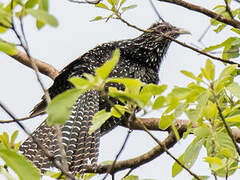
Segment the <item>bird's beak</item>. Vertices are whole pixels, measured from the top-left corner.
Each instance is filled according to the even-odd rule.
[[[176,33],[179,34],[191,34],[191,32],[185,29],[179,28]]]

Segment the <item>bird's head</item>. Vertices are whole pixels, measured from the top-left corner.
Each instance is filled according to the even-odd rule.
[[[158,23],[154,23],[148,30],[149,30],[156,34],[156,36],[161,37],[162,37],[162,33],[163,34],[167,36],[169,36],[173,38],[177,38],[179,35],[184,34],[191,34],[190,32],[184,29],[178,28],[166,22],[156,22]]]

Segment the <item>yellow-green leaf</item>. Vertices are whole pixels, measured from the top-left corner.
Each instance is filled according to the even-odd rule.
[[[0,145],[0,157],[5,161],[6,165],[13,169],[16,174],[18,175],[21,180],[40,180],[41,176],[40,175],[40,171],[25,157],[12,150],[4,148],[4,146],[2,145]]]
[[[227,86],[227,89],[235,96],[240,99],[240,87],[238,83],[235,82],[231,83],[231,84]]]
[[[97,7],[109,10],[109,9],[106,5],[102,3],[99,3],[94,6]]]
[[[18,51],[15,44],[10,43],[6,42],[0,41],[0,51],[1,51],[9,55],[14,55],[18,53]]]
[[[89,132],[87,133],[91,134],[102,126],[102,124],[106,122],[111,116],[111,112],[106,112],[106,110],[104,109],[95,114],[92,121],[92,125],[89,129]]]
[[[100,67],[95,69],[96,75],[96,76],[102,78],[100,79],[104,80],[108,77],[110,73],[116,65],[117,64],[120,57],[120,51],[121,50],[117,49],[113,52],[113,55],[111,59],[106,62]]]
[[[208,59],[206,62],[205,68],[207,75],[208,76],[210,80],[214,80],[215,68],[214,64],[211,62],[212,61]]]
[[[169,114],[171,115],[162,115],[160,120],[159,123],[159,128],[163,130],[167,129],[168,127],[172,125],[172,123],[175,119],[175,118],[174,114]]]
[[[47,120],[47,124],[50,126],[54,125],[55,124],[63,124],[68,120],[71,113],[71,109],[73,105],[77,99],[84,91],[79,89],[74,88],[66,91],[60,94],[53,98],[51,102],[49,103],[47,108],[46,110],[48,114]]]
[[[175,161],[172,167],[172,177],[174,177],[178,174],[183,170],[182,166],[181,166]],[[181,155],[178,159],[180,162],[184,164],[183,159],[183,155]]]
[[[43,10],[37,9],[26,9],[26,11],[29,15],[30,14],[38,20],[46,24],[48,24],[54,27],[57,27],[58,26],[58,22],[56,18],[48,13],[48,12]]]
[[[221,159],[217,157],[205,157],[205,161],[209,163],[210,164],[215,164],[222,165],[223,163]]]
[[[228,122],[235,122],[239,123],[240,121],[240,115],[233,115],[235,116],[228,117],[225,119],[227,123]]]
[[[153,107],[152,105],[152,109],[158,109],[162,107],[163,107],[164,104],[166,100],[167,99],[163,96],[159,96],[154,102]]]

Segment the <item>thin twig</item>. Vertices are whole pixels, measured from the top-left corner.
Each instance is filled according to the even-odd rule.
[[[118,18],[120,20],[128,26],[136,29],[143,32],[153,33],[157,33],[166,38],[182,46],[192,50],[208,57],[214,60],[220,61],[224,63],[231,64],[237,64],[239,68],[240,66],[240,64],[232,61],[220,58],[221,57],[214,56],[208,53],[206,53],[198,49],[188,45],[187,44],[177,40],[172,37],[165,34],[161,32],[158,32],[149,30],[145,30],[140,28],[136,26],[131,24],[121,17],[120,14],[116,13],[116,15]]]
[[[234,19],[234,17],[232,13],[229,5],[227,1],[228,0],[224,0],[226,8],[226,10],[232,19]]]
[[[44,93],[45,98],[47,103],[49,103],[51,100],[50,96],[48,92],[45,88],[43,83],[39,75],[39,71],[37,66],[33,59],[32,59],[30,55],[29,48],[25,33],[23,23],[22,18],[20,18],[20,26],[23,39],[21,37],[17,31],[16,27],[15,26],[13,12],[13,0],[11,2],[11,9],[12,17],[11,15],[12,21],[12,29],[15,33],[19,40],[21,45],[26,53],[28,57],[31,62],[32,68],[33,68],[37,79]],[[55,131],[56,129],[57,135],[58,143],[62,160],[63,164],[63,168],[64,172],[68,172],[68,167],[66,158],[66,154],[63,146],[61,142],[62,140],[62,134],[59,125],[54,125]],[[68,179],[69,179],[69,177],[65,177]]]
[[[162,147],[165,152],[173,159],[184,169],[190,174],[198,180],[201,180],[198,175],[197,175],[194,173],[188,168],[183,164],[175,157],[170,153],[164,144],[157,139],[145,126],[144,124],[140,122],[144,131],[151,136],[154,141],[158,143],[158,145]]]
[[[116,172],[130,168],[134,168],[134,169],[143,165],[158,157],[162,154],[164,153],[164,152],[163,148],[158,145],[146,153],[143,154],[137,157],[131,159],[120,161],[119,161],[116,163],[112,172],[116,173]],[[172,147],[176,144],[177,141],[173,132],[170,132],[167,138],[162,142],[167,148],[171,148]],[[106,173],[109,168],[112,165],[99,165],[96,170],[91,168],[91,166],[88,167],[86,172],[93,173],[100,173],[98,174]],[[179,129],[181,132],[187,130],[185,129]]]
[[[89,1],[88,0],[82,1],[72,0],[68,0],[69,2],[81,4],[97,4],[101,2],[103,0]]]
[[[126,176],[125,174],[123,178],[125,178],[130,175],[130,173],[136,168],[131,168],[126,174]]]
[[[240,150],[234,137],[229,126],[228,126],[224,117],[221,109],[217,98],[215,92],[213,88],[213,86],[211,86],[212,90],[212,92],[214,99],[215,100],[219,115],[222,121],[227,132],[227,133],[231,139],[235,147],[235,148],[239,155],[240,155]]]
[[[163,18],[161,16],[156,8],[156,7],[152,1],[153,0],[149,0],[149,1],[151,5],[151,6],[158,17],[160,21],[161,20],[163,22],[165,22]]]
[[[211,137],[212,147],[211,156],[214,157],[215,157],[216,152],[215,151],[216,147],[215,140],[216,132],[215,119],[211,119],[209,120],[211,125],[211,130],[210,128],[211,132],[212,138]],[[217,180],[217,176],[216,171],[213,171],[213,175],[215,179],[216,180]]]
[[[202,34],[198,40],[198,42],[202,42],[202,40],[205,36],[211,27],[211,24],[209,24],[207,28],[204,30]]]
[[[106,179],[109,173],[113,174],[112,173],[112,168],[113,170],[115,165],[117,161],[117,160],[125,147],[130,135],[131,132],[133,132],[129,129],[124,141],[120,149],[113,162],[106,174],[103,179],[104,180]]]
[[[191,10],[194,11],[201,13],[207,16],[217,20],[224,23],[232,26],[236,28],[240,29],[240,22],[234,19],[226,18],[221,15],[218,14],[203,7],[190,3],[186,2],[182,0],[157,0],[161,2],[166,2],[174,4]]]
[[[22,118],[16,119],[18,121],[23,121],[31,119],[36,117],[40,115],[41,114],[37,114],[35,115]],[[0,124],[9,123],[15,123],[15,121],[13,120],[0,120]]]

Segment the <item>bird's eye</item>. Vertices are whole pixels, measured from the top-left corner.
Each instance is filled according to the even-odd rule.
[[[167,27],[163,27],[162,30],[162,32],[165,32],[169,29]]]

